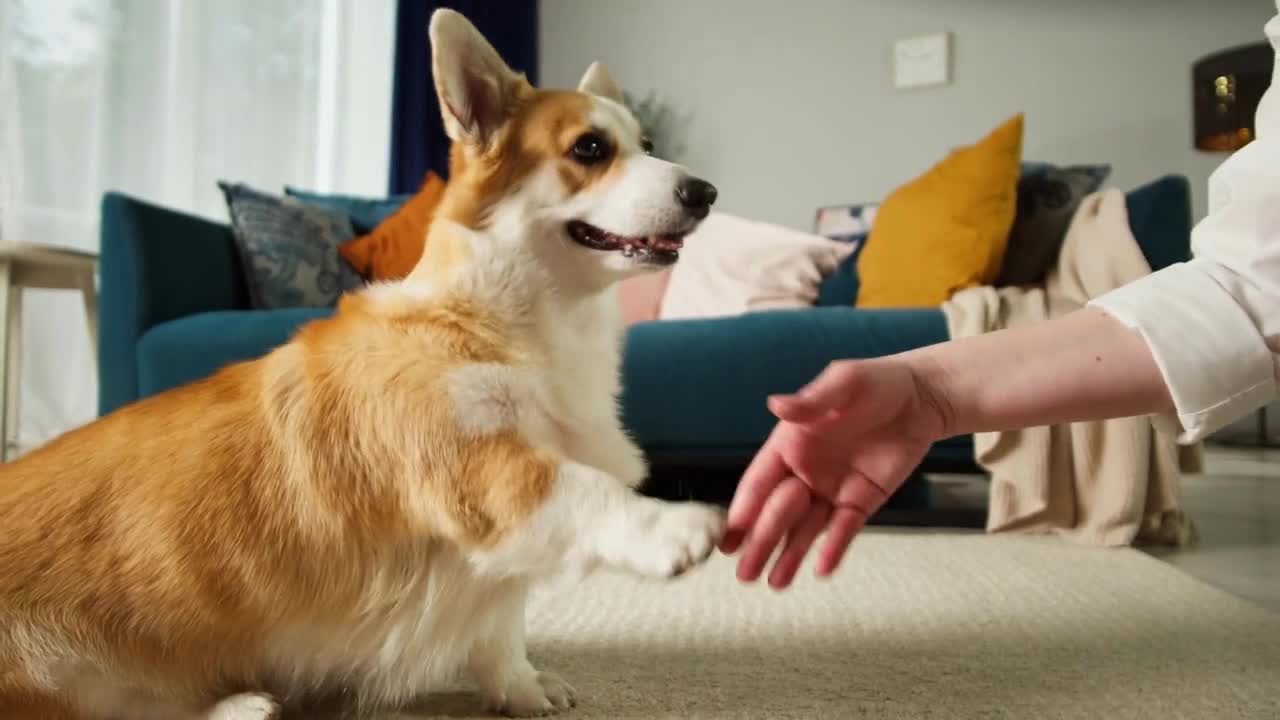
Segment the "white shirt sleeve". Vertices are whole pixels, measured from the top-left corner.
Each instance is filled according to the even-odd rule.
[[[1256,118],[1256,139],[1229,157],[1209,179],[1209,213],[1192,231],[1193,260],[1169,267],[1096,299],[1092,302],[1144,336],[1163,374],[1175,404],[1175,412],[1155,420],[1160,427],[1178,435],[1181,442],[1195,442],[1274,399],[1280,367],[1280,89],[1280,18],[1279,14],[1266,25],[1266,33],[1278,54],[1271,84],[1260,103]]]

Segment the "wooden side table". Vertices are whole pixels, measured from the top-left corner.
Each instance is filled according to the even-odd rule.
[[[96,254],[67,248],[29,243],[0,241],[0,393],[3,397],[0,415],[0,461],[7,461],[16,453],[22,328],[21,323],[22,291],[27,288],[77,290],[82,294],[89,330],[92,351],[96,359],[98,327],[97,323]]]

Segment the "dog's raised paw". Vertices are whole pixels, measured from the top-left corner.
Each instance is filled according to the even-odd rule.
[[[259,693],[242,693],[227,698],[219,702],[209,713],[208,720],[276,720],[280,717],[281,707],[270,695]]]
[[[534,675],[512,683],[506,690],[503,696],[489,698],[490,704],[499,712],[509,717],[535,717],[551,715],[567,710],[576,704],[576,691],[564,680],[553,672],[539,672]]]
[[[724,510],[714,506],[690,502],[676,503],[660,502],[648,531],[631,551],[634,569],[645,575],[658,578],[675,578],[708,559],[725,532],[726,520]]]

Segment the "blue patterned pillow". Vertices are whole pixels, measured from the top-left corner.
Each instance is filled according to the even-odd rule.
[[[855,249],[833,272],[823,279],[815,302],[816,306],[852,306],[855,302],[860,285],[857,269],[858,258],[865,245],[880,203],[863,203],[859,204],[823,207],[818,209],[814,228],[816,233],[833,240],[855,244]]]
[[[241,183],[218,182],[228,203],[232,230],[244,268],[250,298],[254,309],[272,309],[306,307],[333,307],[344,292],[363,286],[363,280],[339,254],[337,246],[355,237],[351,221],[345,213],[305,203],[297,199],[266,194]]]
[[[860,242],[870,233],[880,202],[820,207],[816,213],[813,232],[833,240],[849,242]]]
[[[814,304],[821,307],[832,306],[842,306],[849,307],[855,304],[860,286],[860,280],[857,270],[858,257],[865,246],[865,234],[858,242],[854,252],[841,262],[833,272],[823,279],[819,287],[818,294]]]
[[[373,230],[385,219],[396,212],[412,195],[407,194],[395,195],[384,198],[375,198],[338,194],[324,194],[301,189],[286,185],[285,194],[315,205],[345,212],[350,218],[357,235],[363,235]]]

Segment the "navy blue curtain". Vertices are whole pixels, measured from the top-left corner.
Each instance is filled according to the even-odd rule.
[[[525,73],[531,82],[537,83],[537,22],[538,0],[398,0],[396,22],[389,187],[390,194],[414,193],[419,188],[428,171],[433,170],[443,178],[447,178],[449,142],[444,132],[432,76],[428,29],[430,15],[438,8],[447,7],[458,11],[470,19],[513,69]]]

